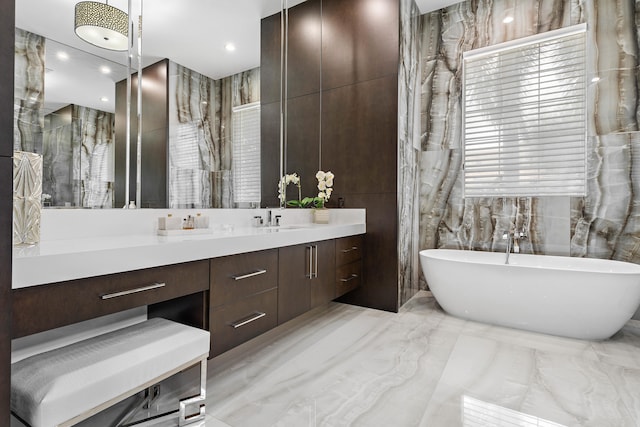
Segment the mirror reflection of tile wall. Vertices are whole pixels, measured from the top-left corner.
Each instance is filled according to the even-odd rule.
[[[259,101],[260,89],[260,69],[256,68],[227,77],[215,80],[173,62],[169,64],[169,208],[234,208],[232,191],[233,187],[232,162],[233,145],[231,120],[233,108]]]
[[[78,105],[69,105],[45,116],[44,107],[46,68],[45,59],[46,39],[41,36],[16,28],[14,108],[14,150],[43,154],[43,207],[83,207],[98,208],[113,207],[114,157],[114,114]]]
[[[45,66],[44,61],[45,39],[38,35],[16,28],[15,37],[14,116],[14,151],[20,151],[42,153],[42,138],[44,123],[43,105],[44,101],[44,82]]]
[[[43,143],[44,166],[43,175],[43,206],[76,206],[98,208],[113,207],[114,159],[114,114],[82,106],[69,105],[59,110],[46,115]]]

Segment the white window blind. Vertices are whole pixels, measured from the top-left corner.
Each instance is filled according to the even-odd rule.
[[[508,43],[465,53],[463,74],[464,138],[464,197],[575,195],[585,195],[586,188],[586,25],[580,25],[550,32]]]
[[[202,195],[205,191],[202,179],[202,163],[199,145],[204,138],[201,121],[178,123],[176,130],[176,135],[170,146],[170,161],[171,165],[170,174],[170,207],[179,208],[210,207],[202,202]]]
[[[260,103],[253,103],[232,109],[232,116],[233,154],[232,161],[234,202],[241,207],[252,203],[259,203],[261,199],[260,158]]]

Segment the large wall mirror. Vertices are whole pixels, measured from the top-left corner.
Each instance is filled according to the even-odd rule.
[[[14,148],[43,154],[43,203],[44,207],[121,208],[133,200],[137,207],[208,208],[254,207],[264,203],[260,200],[260,96],[261,20],[280,12],[286,0],[189,0],[120,0],[98,1],[126,12],[134,3],[135,14],[142,10],[141,64],[132,61],[127,52],[96,47],[79,38],[74,31],[76,0],[16,0],[16,129],[14,133]],[[136,146],[138,131],[136,117],[139,107],[141,112],[141,146]],[[137,78],[139,65],[142,69],[141,97],[137,97]],[[127,117],[135,119],[129,122],[129,147],[118,145],[125,142]],[[128,168],[123,160],[128,151],[131,163]],[[278,152],[272,160],[280,163],[282,157]],[[128,181],[129,197],[124,195]],[[131,74],[129,89],[125,83]]]

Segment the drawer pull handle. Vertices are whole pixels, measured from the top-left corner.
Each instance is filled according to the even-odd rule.
[[[230,324],[234,329],[236,329],[266,316],[266,313],[262,312],[254,312],[253,314],[245,318],[239,320]]]
[[[135,293],[147,291],[164,287],[167,285],[164,283],[156,283],[154,284],[129,290],[123,291],[102,295],[100,299],[105,300],[115,298],[123,296],[130,295]]]
[[[263,274],[264,274],[268,271],[264,269],[260,269],[262,270],[257,270],[253,272],[242,275],[235,275],[231,277],[236,281],[240,280],[245,279]]]
[[[347,278],[343,278],[339,280],[342,282],[348,282],[352,280],[357,279],[359,277],[358,274],[351,274],[351,276]]]
[[[358,250],[358,247],[356,246],[354,246],[348,249],[344,249],[340,252],[344,253],[347,253],[353,251]]]

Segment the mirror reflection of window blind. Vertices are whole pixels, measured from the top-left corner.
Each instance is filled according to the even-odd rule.
[[[465,197],[584,195],[586,188],[586,25],[579,25],[465,53],[463,82],[464,192]]]
[[[260,107],[259,102],[233,108],[232,117],[233,152],[232,162],[234,202],[240,206],[252,203],[259,203],[261,198],[260,161]]]
[[[171,179],[170,204],[171,208],[191,208],[208,207],[203,205],[201,201],[201,195],[203,191],[201,156],[199,146],[200,141],[204,139],[203,132],[201,128],[201,122],[197,121],[181,123],[177,126],[177,133],[175,142],[171,147],[171,172],[173,175]]]

